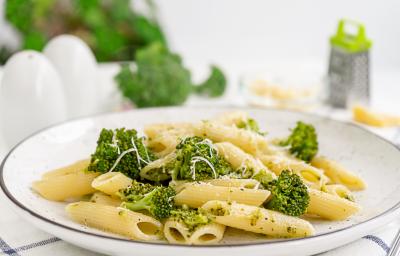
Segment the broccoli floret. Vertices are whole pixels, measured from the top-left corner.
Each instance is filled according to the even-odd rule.
[[[132,70],[128,65],[122,65],[121,69],[115,78],[119,88],[124,96],[138,107],[181,105],[185,102],[189,95],[196,90],[191,80],[191,75],[189,70],[185,68],[179,55],[170,52],[165,46],[160,43],[154,43],[146,47],[138,50],[136,54],[136,70]],[[226,85],[222,80],[223,75],[220,70],[214,68],[210,77],[200,88],[211,96],[216,96],[221,95]]]
[[[183,104],[191,91],[191,79],[190,72],[182,64],[181,58],[177,55],[169,52],[167,48],[161,44],[156,43],[144,48],[138,50],[136,56],[136,61],[137,69],[133,72],[128,65],[123,65],[116,78],[119,87],[123,95],[131,101],[138,107],[177,105]]]
[[[126,201],[122,203],[122,206],[133,211],[146,210],[152,214],[152,215],[158,219],[168,218],[171,214],[171,210],[173,209],[174,205],[174,197],[176,194],[175,190],[172,187],[154,186],[154,188],[149,192],[141,196],[133,193],[133,196],[125,195],[125,198],[137,199],[133,201]],[[143,191],[147,191],[147,188],[144,188]]]
[[[306,187],[299,176],[287,170],[281,172],[278,178],[266,184],[266,188],[271,191],[271,199],[264,205],[268,209],[275,210],[291,216],[299,216],[305,213],[309,203],[310,198],[309,196],[307,187]]]
[[[232,171],[231,167],[226,160],[219,156],[211,141],[200,137],[194,136],[182,140],[177,146],[176,158],[174,168],[172,171],[172,176],[174,180],[202,180],[218,178],[220,175],[224,175]]]
[[[203,214],[198,210],[187,208],[178,208],[171,211],[171,217],[175,219],[176,221],[180,221],[184,223],[188,228],[188,231],[191,232],[195,231],[198,227],[204,225],[209,224],[210,220],[207,216]]]
[[[200,94],[206,95],[212,97],[217,97],[221,96],[224,92],[226,87],[226,79],[224,73],[217,67],[212,65],[211,70],[212,68],[211,73],[209,78],[198,86],[194,87],[196,92]]]
[[[252,131],[257,133],[263,136],[267,135],[266,134],[266,132],[264,132],[260,131],[259,125],[258,125],[257,121],[251,118],[249,118],[245,121],[241,121],[235,126],[241,129],[244,129]]]
[[[120,200],[128,202],[133,202],[137,201],[141,199],[147,194],[151,192],[156,188],[152,185],[148,183],[142,183],[135,180],[131,184],[128,188],[122,189],[116,194],[122,199]]]
[[[113,130],[103,129],[101,132],[97,142],[97,146],[95,151],[91,156],[91,161],[87,171],[91,171],[104,173],[111,171],[120,172],[134,179],[138,178],[141,167],[142,168],[155,159],[155,156],[146,147],[143,143],[143,138],[137,137],[137,133],[135,129],[127,130],[123,128],[120,129]]]
[[[315,155],[317,154],[318,150],[318,146],[317,135],[315,129],[311,124],[307,124],[299,121],[296,126],[292,131],[291,135],[285,140],[279,143],[282,146],[289,146],[289,152],[296,157],[306,162],[310,162]]]
[[[260,171],[252,176],[252,178],[260,182],[260,183],[263,187],[267,187],[270,183],[271,182],[273,181],[275,177],[274,176],[271,172],[267,172],[266,170],[260,170]]]

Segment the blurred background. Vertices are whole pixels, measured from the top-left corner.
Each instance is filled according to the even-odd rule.
[[[141,107],[180,105],[194,106],[205,105],[226,105],[275,107],[301,111],[320,112],[327,109],[335,109],[339,106],[344,116],[350,114],[347,110],[359,101],[369,108],[367,114],[379,112],[378,117],[391,121],[389,126],[396,127],[400,124],[396,114],[400,114],[400,24],[400,2],[396,0],[376,1],[346,0],[328,1],[314,1],[310,0],[290,1],[254,0],[250,1],[172,0],[167,1],[89,0],[0,0],[0,62],[3,66],[0,70],[0,109],[3,134],[3,148],[8,148],[33,131],[52,123],[83,115]],[[29,113],[31,126],[16,133],[11,112],[15,110],[21,118],[35,101],[22,103],[12,99],[19,98],[18,89],[12,90],[17,84],[15,75],[33,77],[30,81],[39,81],[40,73],[31,69],[23,70],[25,57],[14,58],[21,72],[13,72],[5,64],[13,54],[25,49],[32,49],[42,53],[54,66],[60,79],[62,94],[66,94],[66,109],[64,114],[36,123],[37,117],[45,115],[37,108],[38,113]],[[336,34],[341,18],[361,23],[346,30],[351,36],[344,38],[349,42],[356,39],[360,28],[365,29],[365,42],[373,42],[370,46],[359,44],[355,50],[341,49],[329,39]],[[342,90],[332,80],[333,75],[328,72],[333,72],[335,76],[342,75],[338,83],[341,88],[350,88],[358,73],[363,73],[363,79],[356,84],[369,91],[367,96],[347,91],[331,95]],[[86,111],[69,111],[69,105],[79,105],[76,95],[98,95],[96,104]],[[341,60],[347,63],[338,71],[330,61],[344,52],[348,54]],[[48,43],[51,39],[63,34],[72,34],[84,42],[69,38]],[[95,55],[95,74],[88,78],[87,65]],[[362,54],[362,64],[356,67],[351,65]],[[344,106],[334,101],[346,97]],[[87,44],[90,53],[82,54],[82,50]],[[43,102],[40,97],[48,98],[52,96],[37,95],[38,101]],[[16,108],[22,104],[28,104],[21,111]],[[95,85],[89,88],[91,78]],[[82,110],[90,101],[86,99]],[[364,120],[368,126],[372,123]]]

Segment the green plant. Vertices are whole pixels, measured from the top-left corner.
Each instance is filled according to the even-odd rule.
[[[209,78],[200,85],[194,85],[191,80],[191,72],[183,65],[180,55],[171,52],[163,45],[159,43],[154,43],[137,51],[136,56],[136,69],[133,70],[126,64],[122,66],[120,71],[115,78],[119,88],[124,96],[138,107],[179,105],[183,104],[192,92],[200,93],[214,97],[220,96],[224,92],[226,84],[226,80],[221,70],[214,66]]]
[[[76,35],[85,41],[92,49],[98,61],[113,61],[130,60],[135,54],[136,50],[153,42],[157,42],[166,45],[166,41],[162,30],[158,24],[154,14],[148,17],[141,14],[131,7],[131,0],[65,0],[61,1],[53,0],[11,0],[6,2],[5,9],[5,16],[8,21],[19,33],[22,39],[21,46],[22,49],[28,49],[41,50],[49,39],[57,35],[66,33]],[[155,14],[155,5],[149,0],[146,3],[151,12]],[[2,51],[8,53],[3,55],[7,57],[13,52],[9,49],[3,47]],[[5,58],[0,59],[4,62]]]

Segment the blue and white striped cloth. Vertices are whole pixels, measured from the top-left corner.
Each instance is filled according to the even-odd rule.
[[[66,256],[84,256],[101,255],[75,246],[61,240],[38,229],[21,219],[13,212],[4,206],[6,200],[4,194],[0,191],[0,222],[0,256],[6,255],[13,256],[45,256],[49,255]],[[320,254],[320,256],[386,256],[391,246],[395,236],[400,227],[400,221],[390,224],[375,232],[345,246]],[[383,129],[370,129],[374,132],[396,143],[400,146],[400,129],[393,129],[387,130]],[[339,119],[348,119],[330,112],[330,116]]]

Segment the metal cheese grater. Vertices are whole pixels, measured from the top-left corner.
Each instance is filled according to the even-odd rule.
[[[348,20],[340,20],[336,34],[330,38],[331,49],[328,73],[328,82],[329,86],[328,103],[335,107],[345,108],[353,103],[361,103],[368,104],[370,97],[369,72],[369,50],[372,44],[370,40],[366,38],[365,32],[365,28],[362,24]],[[345,28],[349,25],[353,25],[357,29],[357,33],[354,35],[345,32]]]

